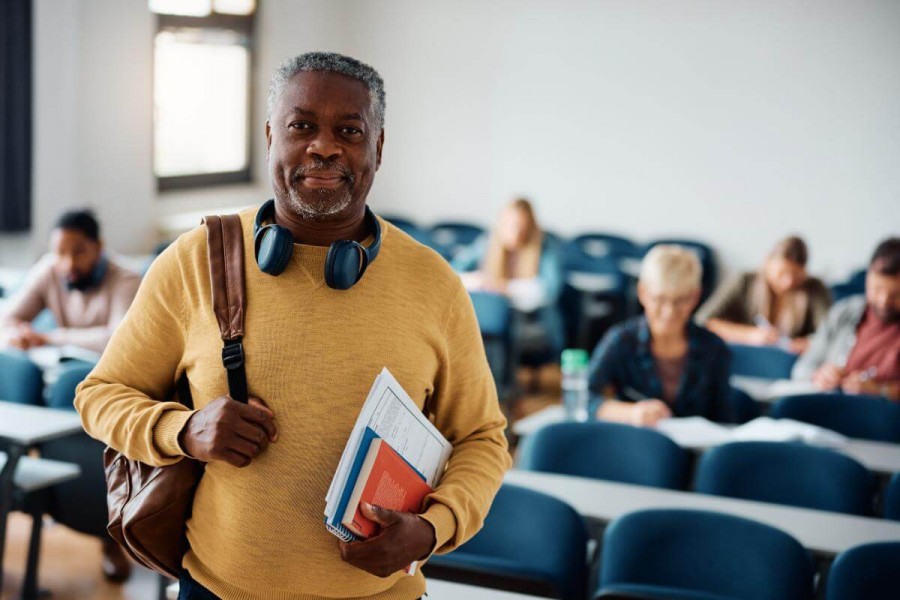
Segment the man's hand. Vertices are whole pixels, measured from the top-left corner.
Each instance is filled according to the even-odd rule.
[[[251,397],[248,404],[239,403],[228,396],[222,396],[214,400],[191,416],[179,436],[181,446],[189,456],[204,462],[223,461],[240,468],[247,466],[257,456],[266,449],[269,443],[277,441],[277,432],[274,421],[274,414],[261,399]]]
[[[843,369],[831,363],[826,363],[813,373],[812,381],[817,388],[824,391],[831,391],[836,389],[840,386],[844,376]]]
[[[27,350],[31,348],[47,345],[49,341],[46,335],[37,332],[33,330],[30,324],[23,323],[18,326],[15,334],[8,339],[8,344],[13,347],[22,350]]]
[[[361,502],[362,515],[380,525],[380,532],[369,539],[350,543],[339,542],[341,557],[346,562],[373,575],[384,578],[404,569],[412,562],[426,558],[432,551],[436,542],[434,529],[431,524],[420,517],[411,513],[394,511]]]
[[[789,351],[795,354],[802,354],[806,351],[809,346],[810,339],[807,335],[807,337],[800,337],[791,339],[788,346]]]
[[[632,424],[636,426],[649,427],[655,426],[661,419],[672,417],[671,409],[663,402],[657,399],[648,399],[639,401],[634,404],[632,415]]]
[[[882,384],[874,379],[866,371],[854,371],[845,376],[840,384],[843,391],[850,394],[861,394],[880,395],[882,392]]]

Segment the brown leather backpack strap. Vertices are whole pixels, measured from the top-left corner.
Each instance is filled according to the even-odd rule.
[[[227,371],[230,395],[235,400],[246,402],[248,397],[242,340],[244,333],[245,299],[243,231],[239,215],[225,215],[223,216],[208,216],[202,219],[207,229],[207,239],[213,306],[221,336],[225,344],[222,353],[223,363]]]

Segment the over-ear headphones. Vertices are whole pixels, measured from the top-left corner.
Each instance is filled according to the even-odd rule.
[[[367,247],[353,240],[336,240],[330,245],[326,258],[324,273],[326,284],[332,289],[347,290],[360,280],[368,267],[376,258],[380,250],[381,238],[381,228],[378,219],[366,205],[365,218],[373,233],[375,240]],[[288,229],[274,223],[275,211],[275,199],[270,199],[263,204],[257,213],[254,224],[255,257],[261,271],[274,276],[281,274],[288,266],[293,252],[294,238]]]

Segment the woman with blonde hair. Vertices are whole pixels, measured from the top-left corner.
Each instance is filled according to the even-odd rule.
[[[700,299],[702,267],[694,252],[676,245],[657,245],[643,259],[638,284],[638,296],[645,312],[610,329],[593,352],[590,368],[589,383],[591,391],[599,405],[595,410],[597,418],[624,422],[642,426],[653,426],[661,419],[673,416],[702,416],[712,420],[724,420],[730,390],[728,382],[729,354],[725,343],[716,335],[692,322],[691,316]]]
[[[741,274],[733,278],[720,287],[698,312],[696,319],[728,342],[752,345],[779,345],[795,353],[802,353],[808,345],[809,338],[824,319],[831,305],[830,292],[821,280],[807,275],[806,268],[808,257],[807,246],[801,238],[792,235],[780,241],[771,251],[759,271]]]
[[[557,302],[563,283],[561,262],[554,243],[545,236],[538,223],[531,203],[526,198],[517,198],[505,206],[489,237],[482,237],[453,261],[454,268],[459,271],[467,288],[471,291],[483,291],[506,295],[513,307],[524,313],[534,313],[540,329],[539,337],[546,353],[556,356],[562,350],[564,343],[563,325]],[[529,340],[521,340],[528,351]]]

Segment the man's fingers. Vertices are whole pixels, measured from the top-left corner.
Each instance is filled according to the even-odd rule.
[[[400,520],[401,513],[364,502],[360,502],[360,507],[361,511],[364,516],[372,521],[377,523],[383,527],[387,527],[395,523]]]
[[[240,415],[244,420],[259,426],[263,428],[271,441],[276,441],[277,437],[277,430],[274,421],[274,416],[271,410],[264,406],[257,405],[251,400],[252,404],[244,405],[240,405]]]

